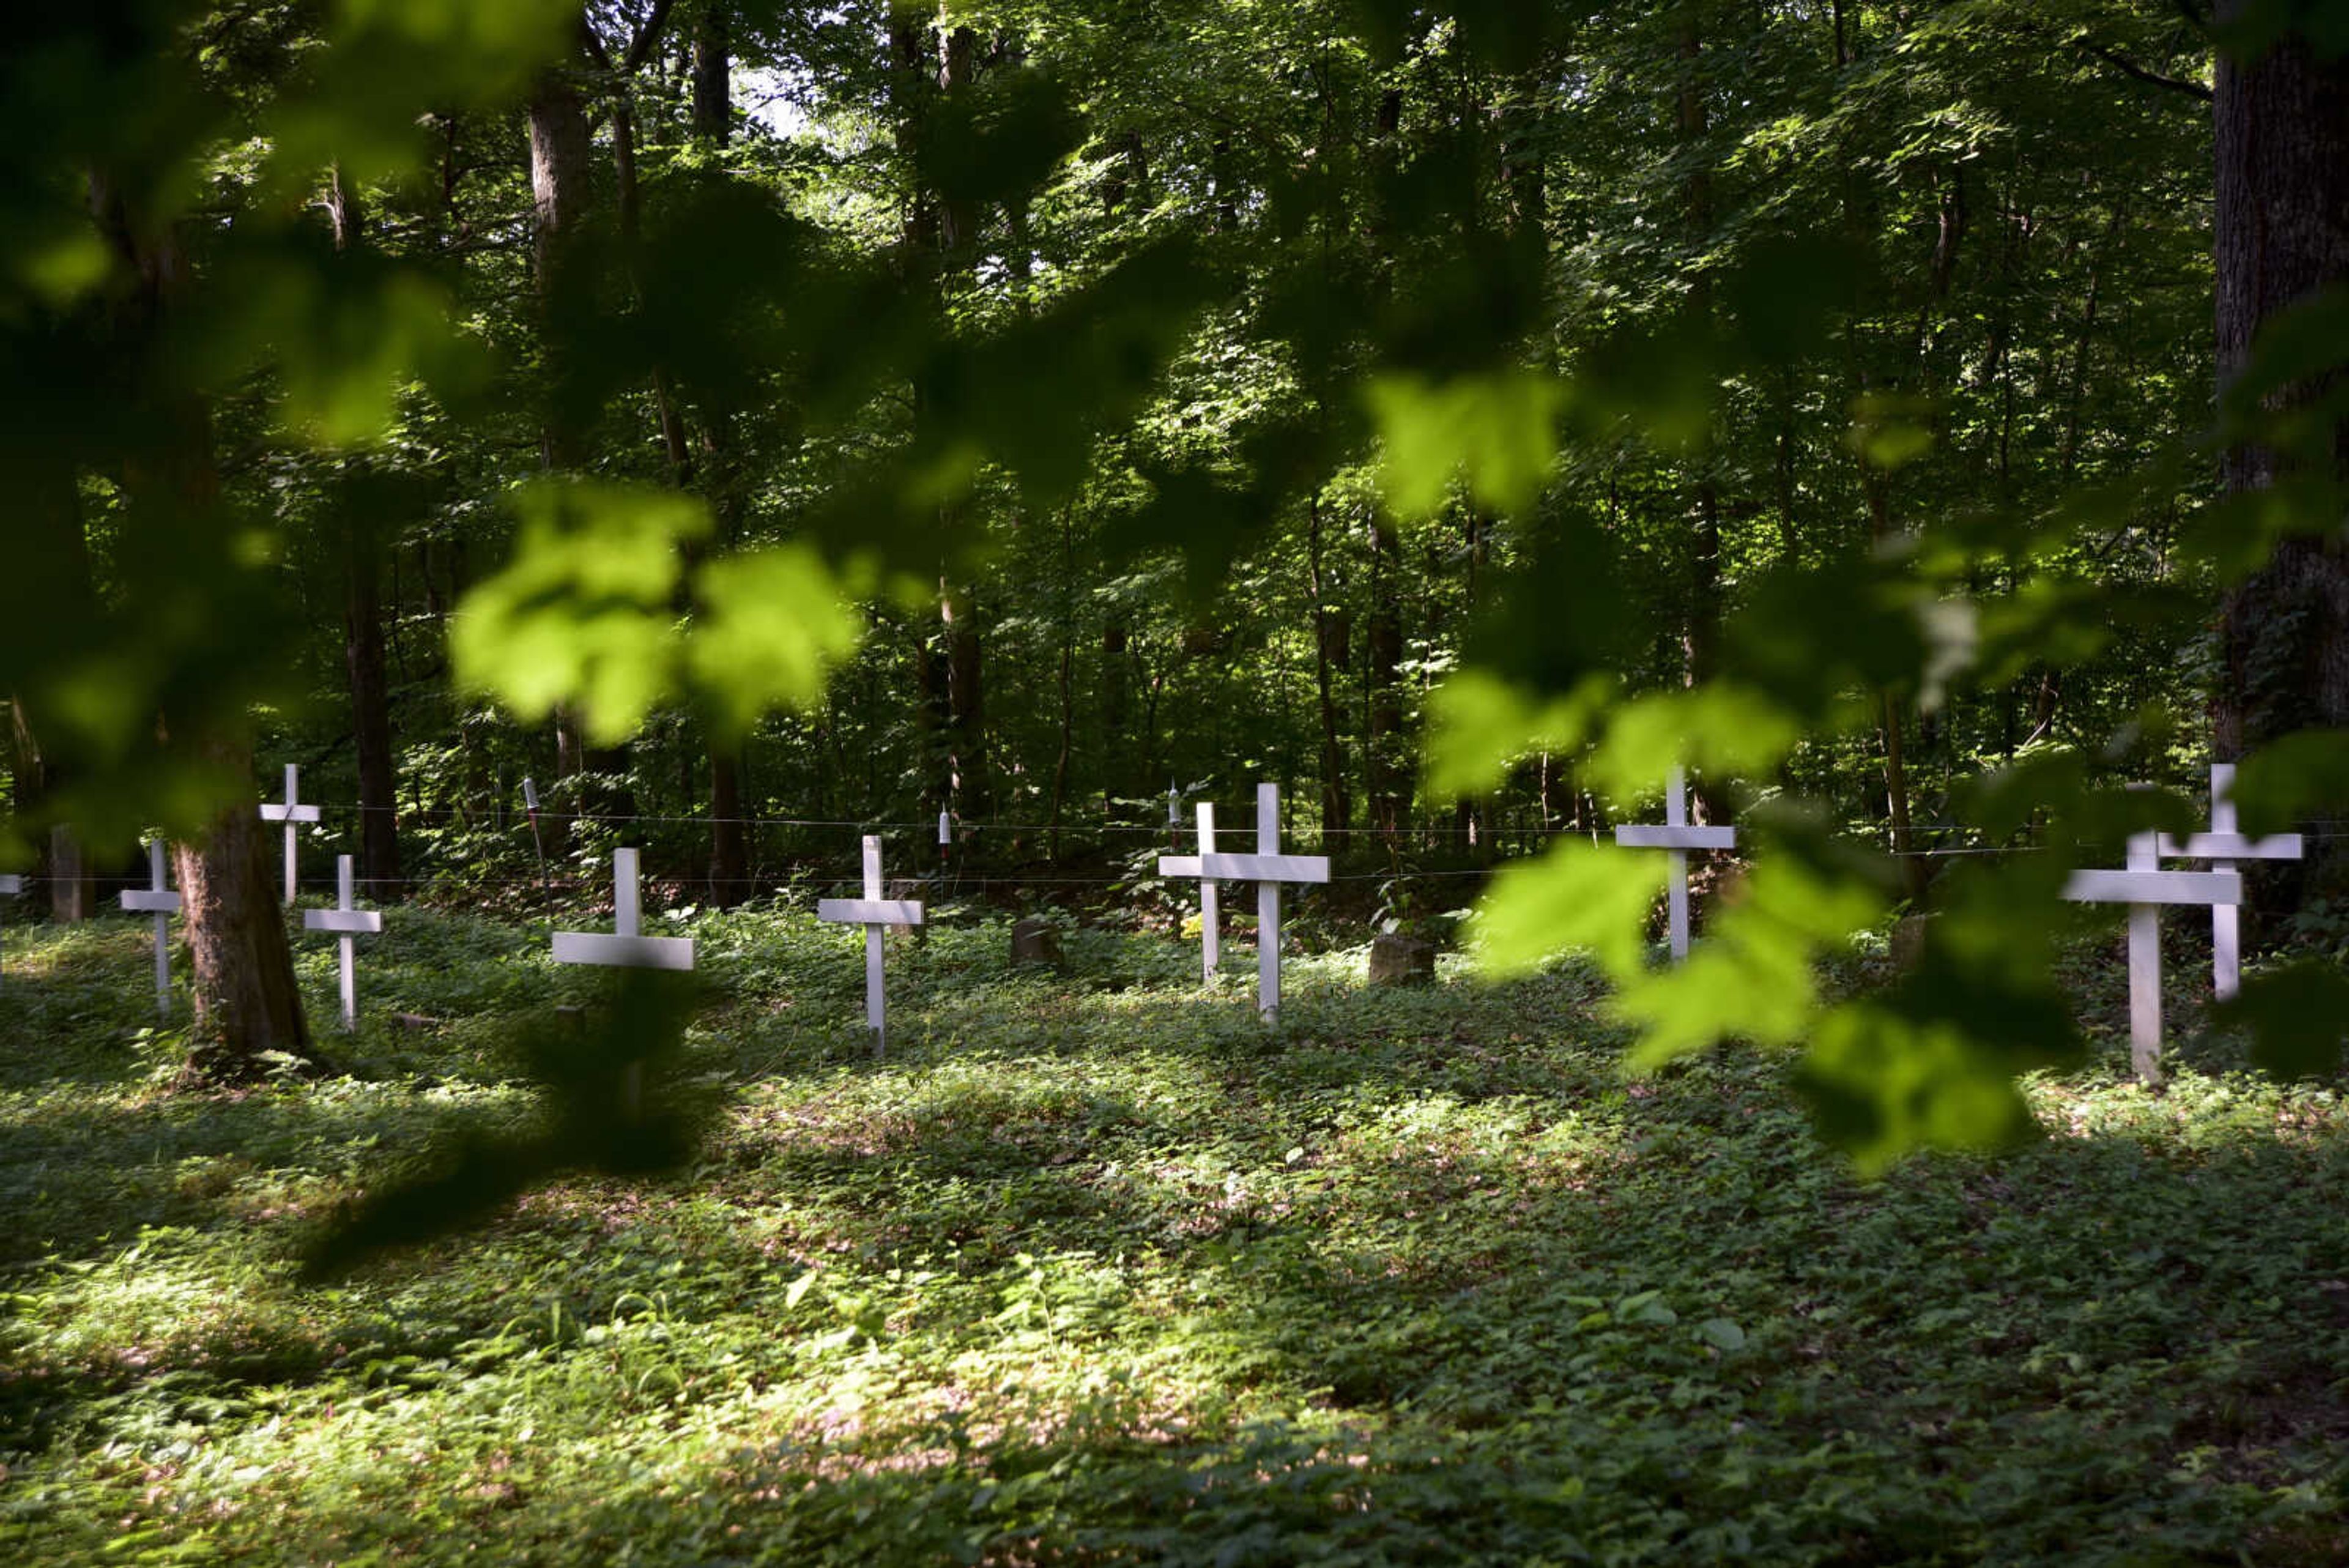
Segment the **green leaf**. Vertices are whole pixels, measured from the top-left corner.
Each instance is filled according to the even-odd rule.
[[[1556,423],[1567,389],[1554,378],[1525,371],[1500,371],[1486,375],[1462,377],[1438,386],[1419,376],[1392,374],[1371,382],[1364,394],[1383,447],[1380,475],[1391,508],[1403,518],[1431,515],[1441,507],[1455,473],[1463,476],[1474,498],[1505,514],[1526,506],[1547,478],[1557,449]]]
[[[1663,856],[1628,853],[1578,838],[1565,838],[1537,858],[1504,867],[1479,906],[1475,922],[1481,967],[1491,975],[1508,975],[1531,971],[1565,950],[1586,949],[1594,952],[1611,973],[1636,972],[1642,959],[1646,917],[1667,875]]]
[[[1450,677],[1430,695],[1426,782],[1430,794],[1441,799],[1477,794],[1497,788],[1517,760],[1535,751],[1570,752],[1578,747],[1615,685],[1609,676],[1588,676],[1571,694],[1546,702],[1490,671],[1471,669]]]
[[[451,620],[450,650],[457,680],[470,689],[492,693],[523,718],[543,717],[561,702],[576,703],[585,732],[596,744],[614,744],[635,732],[655,702],[677,689],[679,634],[673,601],[682,572],[678,545],[709,531],[709,518],[700,500],[669,490],[550,479],[531,483],[514,494],[523,523],[513,558],[504,570],[474,587]]]
[[[862,639],[864,623],[850,600],[853,597],[812,545],[793,544],[714,561],[697,573],[695,587],[704,610],[695,620],[688,644],[688,661],[696,688],[709,700],[722,726],[737,733],[745,732],[772,705],[804,707],[819,701],[831,668],[854,652]]]
[[[2036,1126],[2005,1061],[1951,1026],[1916,1022],[1864,1001],[1832,1009],[1816,1021],[1797,1080],[1827,1137],[1849,1153],[1863,1174],[1877,1175],[1904,1156],[1920,1148],[1987,1149],[2011,1146],[2035,1135]]]
[[[1733,1352],[1743,1349],[1746,1343],[1746,1336],[1743,1329],[1733,1320],[1722,1316],[1706,1320],[1696,1325],[1694,1332],[1699,1338],[1724,1352]]]
[[[2349,976],[2333,962],[2311,959],[2247,978],[2239,995],[2217,1005],[2213,1020],[2223,1025],[2242,1025],[2253,1030],[2252,1061],[2264,1071],[2282,1079],[2321,1077],[2341,1070],[2345,1039],[2349,1039]]]

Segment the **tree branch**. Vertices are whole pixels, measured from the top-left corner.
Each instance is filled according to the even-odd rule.
[[[640,67],[658,41],[672,8],[673,0],[656,0],[642,25],[635,33],[624,60],[623,70],[631,74]]]
[[[2150,85],[2187,95],[2205,103],[2214,101],[2213,88],[2194,81],[2166,76],[2150,70],[2113,51],[2083,37],[2074,40],[2075,47],[2114,67],[2131,78]]]

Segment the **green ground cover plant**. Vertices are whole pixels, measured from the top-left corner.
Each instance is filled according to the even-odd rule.
[[[1066,973],[1011,969],[1001,920],[969,915],[891,948],[891,1054],[874,1061],[860,1028],[860,936],[771,907],[693,918],[708,989],[678,1069],[723,1107],[691,1166],[654,1180],[561,1179],[487,1223],[319,1285],[299,1277],[301,1248],[340,1208],[455,1129],[516,1127],[533,1108],[509,1043],[563,1002],[595,1002],[597,977],[554,968],[536,933],[455,915],[402,912],[364,957],[365,1018],[334,1073],[214,1093],[175,1087],[182,1043],[151,1025],[142,923],[11,929],[0,1024],[0,1556],[13,1563],[2335,1563],[2349,1552],[2349,1123],[2338,1081],[2282,1087],[2244,1071],[2240,1043],[2196,1031],[2193,965],[2175,963],[2173,1083],[2158,1096],[2127,1084],[2120,970],[2101,945],[2073,969],[2099,1059],[2028,1087],[2044,1137],[2006,1158],[1919,1157],[1867,1183],[1816,1141],[1778,1058],[1731,1050],[1629,1082],[1594,973],[1571,962],[1499,986],[1450,959],[1432,989],[1369,992],[1360,947],[1299,956],[1277,1029],[1255,1021],[1243,949],[1216,995],[1196,986],[1195,950],[1147,933],[1071,930]],[[314,1017],[330,1015],[331,949],[302,955]]]

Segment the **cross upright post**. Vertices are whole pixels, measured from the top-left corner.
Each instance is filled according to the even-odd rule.
[[[885,1037],[884,975],[885,927],[895,925],[912,926],[923,924],[924,907],[918,900],[884,899],[880,838],[869,834],[862,838],[862,898],[818,900],[818,919],[837,923],[860,924],[864,928],[866,960],[866,1018],[876,1059],[884,1054]]]
[[[298,764],[287,763],[285,770],[285,800],[282,804],[263,802],[258,808],[261,820],[284,822],[284,902],[290,908],[297,898],[298,825],[320,821],[320,807],[298,803]]]
[[[13,898],[22,893],[22,877],[17,874],[0,874],[0,897]]]
[[[1166,875],[1196,874],[1204,883],[1225,880],[1253,881],[1257,885],[1259,1013],[1268,1023],[1275,1020],[1280,999],[1280,950],[1279,931],[1280,888],[1285,883],[1325,884],[1330,879],[1328,857],[1285,854],[1279,848],[1279,800],[1278,784],[1264,782],[1257,786],[1257,851],[1252,854],[1218,853],[1203,845],[1195,874],[1176,870]]]
[[[305,910],[305,929],[337,933],[339,950],[339,992],[343,1030],[348,1033],[356,1029],[355,937],[358,934],[375,934],[382,930],[382,913],[357,909],[355,903],[353,857],[346,853],[337,857],[337,897],[336,909]]]
[[[1615,841],[1621,846],[1663,847],[1668,850],[1671,870],[1668,883],[1669,927],[1671,955],[1676,961],[1687,959],[1690,944],[1690,913],[1687,867],[1689,852],[1693,849],[1728,849],[1735,847],[1736,828],[1692,826],[1689,823],[1684,767],[1674,765],[1669,770],[1665,804],[1666,821],[1663,826],[1620,825],[1614,829]]]
[[[553,957],[556,962],[688,971],[694,968],[693,939],[647,937],[641,934],[639,851],[632,846],[614,851],[615,933],[557,931],[553,934]]]
[[[1161,877],[1192,877],[1200,878],[1203,981],[1212,982],[1219,964],[1219,895],[1216,882],[1203,874],[1204,858],[1216,852],[1216,831],[1214,807],[1211,802],[1199,802],[1196,806],[1197,854],[1191,856],[1161,856],[1156,866]]]
[[[2236,764],[2211,764],[2211,831],[2178,839],[2163,834],[2158,840],[2158,854],[2165,858],[2210,861],[2213,872],[2235,872],[2240,860],[2301,859],[2304,853],[2303,839],[2296,833],[2253,838],[2241,835],[2231,794]],[[2214,994],[2222,1001],[2239,994],[2240,981],[2240,901],[2212,904]]]
[[[171,1007],[170,949],[168,926],[170,916],[181,909],[181,896],[167,888],[164,842],[160,836],[150,841],[150,884],[147,889],[128,889],[119,895],[120,907],[127,911],[151,913],[153,919],[154,966],[159,1015],[169,1017]]]
[[[2128,952],[2132,1067],[2138,1079],[2149,1085],[2159,1083],[2162,1023],[2158,907],[2165,904],[2211,905],[2241,901],[2241,877],[2236,871],[2189,872],[2160,869],[2158,835],[2148,831],[2129,836],[2124,870],[2095,869],[2074,871],[2061,895],[2073,902],[2120,902],[2128,906]]]

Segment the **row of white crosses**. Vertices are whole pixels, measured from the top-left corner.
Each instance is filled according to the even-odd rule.
[[[1198,805],[1196,855],[1160,857],[1159,876],[1197,877],[1201,883],[1203,977],[1212,980],[1219,960],[1217,882],[1224,880],[1253,881],[1257,885],[1258,1012],[1268,1023],[1275,1019],[1280,1000],[1280,889],[1284,884],[1325,884],[1330,879],[1328,857],[1285,854],[1280,851],[1278,785],[1266,782],[1257,787],[1257,851],[1251,855],[1217,852],[1212,804]]]
[[[2217,763],[2211,769],[2211,831],[2180,839],[2150,832],[2130,835],[2123,870],[2095,869],[2074,872],[2063,893],[2071,901],[2125,903],[2128,908],[2131,1064],[2138,1078],[2149,1084],[2158,1080],[2162,1033],[2159,909],[2163,904],[2204,905],[2212,909],[2214,990],[2221,1000],[2234,996],[2240,990],[2240,909],[2244,892],[2237,863],[2246,860],[2298,859],[2304,852],[2301,836],[2292,834],[2253,838],[2241,835],[2231,796],[2234,764]],[[2165,870],[2159,864],[2165,858],[2211,862],[2209,871]]]

